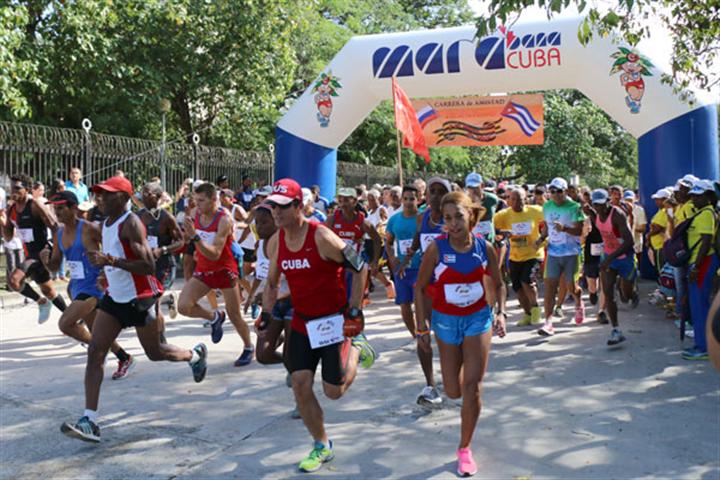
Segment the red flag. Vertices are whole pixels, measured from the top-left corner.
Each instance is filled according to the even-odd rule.
[[[421,126],[417,118],[416,113],[408,97],[398,84],[394,76],[392,82],[395,118],[396,128],[403,133],[403,146],[411,148],[415,153],[425,158],[426,163],[430,163],[430,155]]]

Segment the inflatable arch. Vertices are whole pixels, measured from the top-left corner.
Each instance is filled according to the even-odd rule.
[[[660,79],[662,72],[640,52],[627,50],[608,39],[595,38],[587,47],[580,44],[577,35],[580,18],[536,23],[518,24],[478,40],[473,26],[412,32],[353,37],[339,52],[320,76],[293,105],[277,125],[275,177],[294,177],[304,186],[318,184],[325,197],[334,197],[336,178],[336,149],[381,101],[391,99],[391,77],[395,76],[410,98],[449,96],[571,88],[578,89],[604,110],[638,140],[640,198],[649,213],[656,211],[649,195],[685,174],[692,173],[701,178],[719,179],[717,110],[711,99],[701,98],[693,105],[683,101]]]

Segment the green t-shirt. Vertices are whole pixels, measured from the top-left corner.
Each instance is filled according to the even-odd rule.
[[[548,255],[556,257],[575,255],[581,254],[581,248],[580,236],[572,235],[565,232],[557,231],[554,226],[554,222],[558,222],[566,227],[571,227],[577,222],[584,222],[585,217],[582,211],[580,204],[568,198],[562,205],[558,205],[552,200],[548,200],[543,206],[543,213],[546,225],[548,229]]]
[[[492,193],[484,192],[481,204],[485,209],[485,213],[473,230],[473,234],[477,235],[481,235],[487,240],[491,242],[494,241],[495,233],[495,229],[493,224],[493,220],[499,201],[498,197]]]

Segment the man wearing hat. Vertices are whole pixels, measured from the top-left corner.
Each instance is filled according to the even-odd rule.
[[[643,249],[644,237],[647,224],[647,217],[644,209],[637,200],[633,191],[631,190],[626,190],[623,195],[623,201],[629,207],[632,214],[632,230],[634,242],[634,250],[637,255],[641,254]]]
[[[102,252],[89,250],[88,255],[93,266],[104,268],[107,285],[107,291],[98,305],[89,346],[85,376],[85,412],[74,425],[66,422],[61,427],[61,431],[67,436],[90,442],[100,442],[100,430],[98,426],[98,407],[105,357],[113,342],[124,328],[134,327],[144,351],[151,361],[186,361],[190,364],[195,382],[203,381],[207,368],[206,361],[207,349],[202,343],[189,350],[160,342],[156,319],[159,314],[156,301],[162,293],[162,287],[154,276],[155,266],[153,254],[145,236],[145,229],[140,219],[125,207],[134,192],[130,181],[123,177],[115,176],[93,187],[94,193],[102,198],[102,206],[107,217],[102,227]]]
[[[673,210],[673,215],[668,217],[670,234],[671,236],[675,226],[678,225],[690,217],[695,213],[695,208],[693,203],[690,198],[689,191],[699,179],[690,173],[677,180],[673,190],[673,197],[677,205]],[[688,282],[687,278],[688,274],[686,267],[674,267],[674,276],[676,288],[676,314],[687,323],[691,323],[689,305],[687,301]]]
[[[77,197],[71,190],[64,190],[51,197],[49,204],[53,205],[55,215],[61,224],[54,235],[54,248],[47,266],[51,272],[57,271],[64,257],[70,273],[69,290],[72,302],[63,313],[59,322],[59,328],[65,334],[88,346],[91,342],[91,330],[96,314],[96,308],[103,294],[97,286],[100,269],[90,263],[87,252],[100,250],[101,228],[94,223],[79,219]],[[117,380],[125,377],[135,364],[134,358],[120,347],[117,341],[113,341],[110,349],[118,360],[118,368],[111,378]]]
[[[651,197],[653,199],[658,210],[652,218],[647,236],[649,245],[650,245],[656,270],[659,276],[661,272],[665,262],[662,252],[662,248],[665,241],[668,224],[668,220],[667,209],[670,208],[667,203],[672,195],[672,191],[667,188],[663,188],[656,191]]]
[[[303,421],[314,441],[313,450],[298,466],[301,471],[310,472],[320,469],[324,463],[334,459],[333,443],[328,437],[323,418],[323,411],[313,391],[313,385],[316,369],[321,362],[323,391],[329,399],[338,399],[344,395],[355,379],[358,364],[368,369],[374,363],[376,355],[362,333],[364,321],[361,309],[367,271],[365,263],[355,248],[345,242],[324,225],[306,220],[302,210],[303,197],[300,185],[294,179],[279,179],[273,186],[273,193],[267,200],[273,210],[273,216],[279,231],[268,240],[267,252],[270,262],[262,304],[261,322],[269,322],[278,297],[280,276],[285,275],[293,307],[288,362],[294,394]],[[343,278],[345,269],[353,271],[352,291],[348,299]]]
[[[591,219],[601,234],[603,241],[603,253],[601,257],[600,273],[605,301],[605,309],[612,327],[611,334],[607,341],[607,346],[616,346],[626,340],[619,328],[617,306],[615,299],[616,282],[619,278],[621,290],[628,299],[632,294],[637,273],[633,247],[633,237],[630,231],[625,214],[617,207],[610,205],[608,192],[603,189],[595,189],[591,195],[592,209],[590,213]]]

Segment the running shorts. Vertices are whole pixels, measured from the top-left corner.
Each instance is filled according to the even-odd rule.
[[[396,293],[395,304],[399,305],[412,303],[414,300],[414,289],[416,281],[417,281],[418,269],[406,269],[402,278],[398,276],[395,277],[394,281]]]
[[[25,273],[26,277],[31,279],[38,284],[42,284],[50,281],[51,277],[50,273],[40,259],[34,259],[30,258],[25,260],[16,267]]]
[[[243,261],[247,263],[252,263],[256,261],[256,256],[255,249],[253,249],[243,248]]]
[[[318,365],[322,360],[322,378],[324,382],[333,385],[343,385],[345,381],[347,363],[351,347],[351,339],[346,338],[343,342],[315,349],[311,348],[308,336],[296,331],[291,331],[289,342],[289,370],[291,374],[297,371],[310,370],[315,374]]]
[[[616,258],[610,263],[609,268],[616,271],[621,278],[627,281],[634,281],[637,272],[634,254],[628,254],[626,258],[620,259]],[[602,256],[602,262],[606,259],[605,255]]]
[[[441,313],[433,309],[432,314],[431,327],[435,333],[436,337],[446,344],[461,345],[465,337],[480,335],[490,330],[492,323],[492,311],[488,305],[486,307],[469,315],[460,316]]]
[[[101,300],[97,308],[107,313],[116,319],[120,324],[122,328],[139,327],[143,327],[148,325],[156,319],[156,303],[157,299],[153,298],[145,299],[141,301],[135,301],[127,303],[119,303],[114,301],[107,293]]]
[[[528,259],[530,260],[516,262],[511,260],[509,262],[509,274],[513,289],[516,293],[521,289],[523,284],[533,285],[541,262],[537,259]]]
[[[208,272],[201,272],[197,271],[193,272],[193,277],[205,284],[209,289],[221,289],[221,290],[235,287],[238,277],[238,273],[228,269],[219,270]]]
[[[599,278],[599,263],[584,263],[583,269],[584,275],[588,278],[596,279]]]
[[[569,255],[567,256],[547,256],[545,263],[545,268],[544,277],[548,279],[559,279],[562,275],[567,282],[574,282],[579,270],[579,255]]]
[[[277,299],[272,311],[272,319],[279,321],[288,321],[292,320],[293,314],[293,309],[290,296],[279,299]]]
[[[76,301],[85,301],[92,298],[98,299],[98,304],[102,297],[97,297],[88,293],[83,292],[80,292],[71,300]]]

